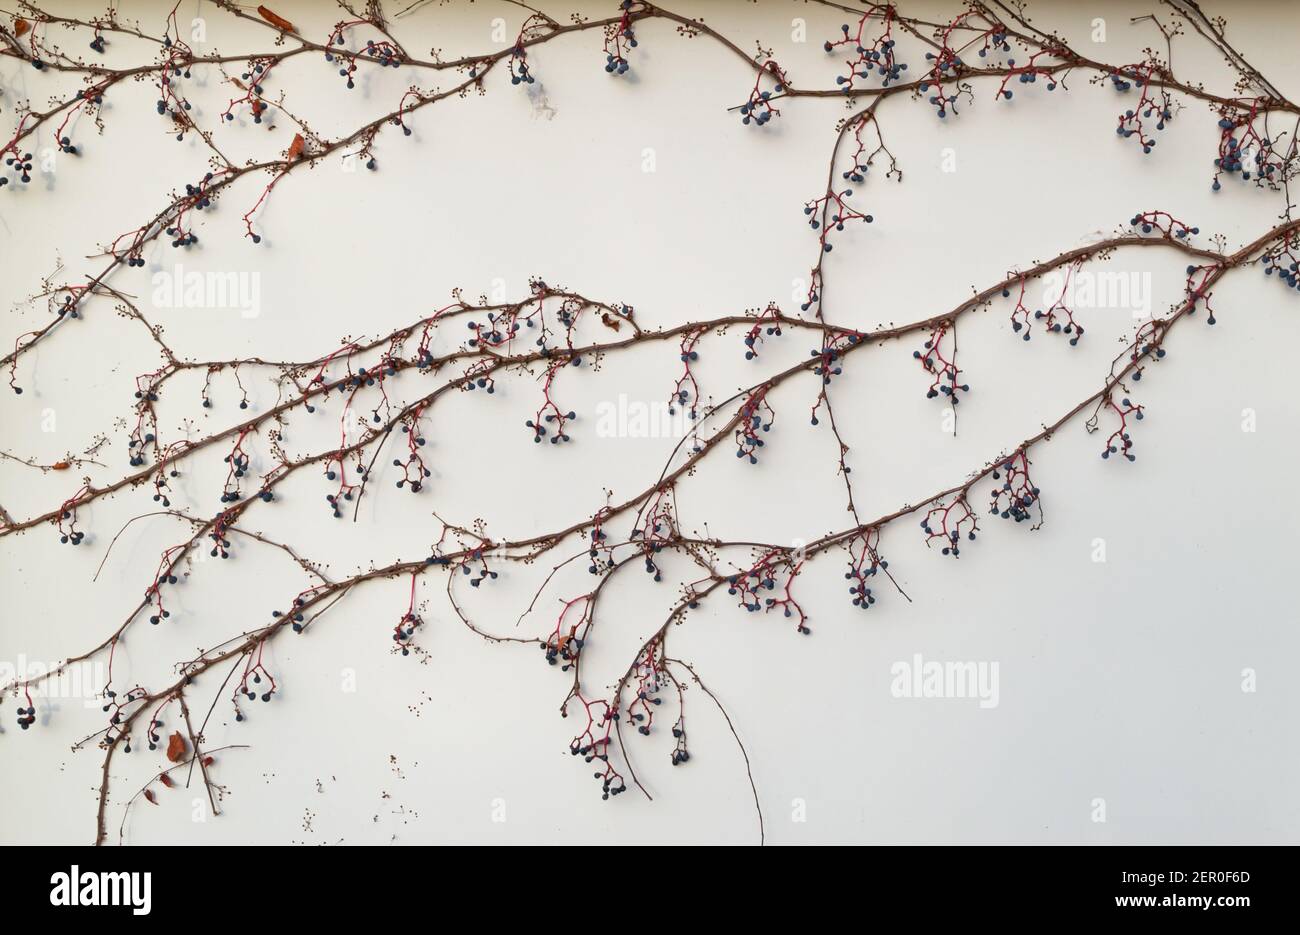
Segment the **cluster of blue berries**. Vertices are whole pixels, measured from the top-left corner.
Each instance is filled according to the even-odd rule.
[[[296,633],[301,633],[305,626],[305,618],[303,613],[299,610],[295,610],[290,617],[291,629]],[[301,596],[295,599],[294,604],[295,608],[300,608],[305,605],[305,599]],[[271,616],[274,618],[279,618],[283,616],[282,612],[277,610],[272,612]]]
[[[629,540],[641,540],[640,545],[643,555],[644,569],[656,583],[662,582],[662,574],[653,557],[663,551],[663,545],[660,539],[660,534],[672,531],[671,524],[664,520],[652,518],[647,520],[643,528],[633,530],[629,536]]]
[[[865,14],[858,23],[856,34],[852,34],[850,24],[841,24],[842,38],[834,42],[828,40],[822,44],[825,52],[831,55],[840,46],[850,46],[857,58],[847,62],[849,68],[848,74],[836,76],[836,82],[847,94],[852,92],[855,79],[870,79],[874,74],[882,78],[882,87],[888,87],[890,83],[900,81],[908,66],[895,60],[895,40],[889,37],[889,26],[892,16],[892,11],[885,14],[885,32],[869,45],[863,37],[863,33],[872,13]]]
[[[760,591],[764,589],[771,591],[776,589],[776,581],[768,567],[754,568],[744,574],[732,575],[728,577],[728,595],[740,596],[740,606],[749,612],[756,612],[762,609]],[[766,602],[769,606],[775,603],[775,599],[769,597]]]
[[[150,444],[155,441],[155,435],[151,432],[146,432],[141,439],[137,439],[133,438],[128,441],[128,448],[130,452],[129,465],[135,467],[143,466],[145,463],[145,445]]]
[[[535,82],[535,78],[530,71],[526,58],[527,52],[522,44],[517,44],[511,54],[509,64],[512,85],[531,84]]]
[[[19,156],[15,150],[12,154],[7,156],[5,160],[5,165],[13,168],[20,182],[25,184],[30,183],[33,164],[33,156],[30,152]],[[0,186],[8,185],[9,181],[8,176],[0,175]]]
[[[920,362],[924,370],[933,377],[931,384],[927,390],[926,397],[931,399],[943,396],[949,398],[954,406],[961,402],[957,392],[970,392],[969,383],[956,383],[960,372],[956,364],[955,352],[952,359],[945,357],[941,349],[941,342],[950,329],[950,325],[944,324],[936,328],[925,342],[922,350],[913,351],[913,357]]]
[[[1225,117],[1220,119],[1218,126],[1221,131],[1219,154],[1213,161],[1216,170],[1212,186],[1215,191],[1220,190],[1219,176],[1222,171],[1239,175],[1244,182],[1254,178],[1261,183],[1272,184],[1286,172],[1286,161],[1279,158],[1274,148],[1274,141],[1267,136],[1258,134],[1251,123],[1254,116],[1253,112],[1249,118],[1245,117],[1235,120]],[[1241,126],[1246,130],[1241,139],[1237,138],[1236,131]],[[1252,148],[1254,153],[1246,155]]]
[[[1005,31],[1001,29],[995,29],[986,37],[984,46],[978,50],[978,55],[981,59],[987,57],[990,51],[1008,53],[1012,50],[1007,38]]]
[[[1063,289],[1062,294],[1053,305],[1046,310],[1039,309],[1032,312],[1032,320],[1041,322],[1049,333],[1070,335],[1069,346],[1076,346],[1086,330],[1073,319],[1073,313],[1064,303],[1068,290]],[[1025,281],[1022,277],[1017,303],[1011,314],[1011,324],[1014,332],[1018,333],[1023,330],[1022,340],[1030,341],[1032,330],[1030,313],[1023,303],[1026,286]],[[1009,297],[1011,293],[1009,288],[1003,288],[1002,293],[1003,297]]]
[[[868,609],[876,602],[871,588],[866,586],[865,579],[853,570],[845,573],[845,578],[850,580],[849,592],[853,606],[858,607],[864,610]],[[863,574],[875,574],[875,567],[866,570]]]
[[[758,464],[757,451],[766,444],[759,434],[769,432],[772,426],[772,411],[759,397],[750,399],[742,409],[740,425],[735,431],[735,440],[738,446],[736,456],[741,459],[748,458],[750,464]],[[766,422],[760,407],[766,410],[767,415]]]
[[[477,588],[485,581],[495,581],[499,576],[498,572],[489,569],[484,558],[483,549],[472,550],[468,559],[460,565],[462,575],[470,577],[470,586]],[[477,563],[476,568],[470,563]]]
[[[603,70],[612,75],[619,76],[626,74],[631,66],[623,52],[623,44],[628,48],[636,48],[638,43],[633,30],[630,25],[615,29],[612,42],[607,38],[606,45],[606,62]],[[625,2],[624,9],[631,5]]]
[[[259,692],[254,688],[249,688],[246,683],[243,687],[242,693],[251,701],[256,701],[259,697]],[[260,700],[264,702],[269,702],[275,689],[272,687],[265,690],[260,693]],[[259,673],[254,673],[251,680],[255,684],[261,685],[263,679]],[[237,715],[238,720],[243,718]]]
[[[777,550],[768,553],[747,571],[731,575],[727,578],[728,594],[739,598],[739,606],[749,612],[767,612],[780,608],[787,619],[798,615],[797,631],[806,635],[812,631],[806,626],[807,616],[790,592],[791,586],[801,567],[792,554]],[[767,596],[764,592],[771,592],[777,590],[778,578],[781,574],[785,576],[784,596],[778,597]]]
[[[267,109],[268,105],[261,98],[264,91],[262,82],[269,70],[263,63],[255,63],[249,71],[242,74],[241,78],[248,83],[249,90],[245,99],[248,100],[255,124],[261,124],[263,114]],[[226,116],[228,121],[233,119],[233,112],[227,111]]]
[[[823,385],[829,385],[833,377],[842,375],[842,365],[840,361],[840,350],[833,346],[828,345],[820,349],[810,350],[810,357],[818,359],[818,363],[813,369],[813,373],[821,377]]]
[[[79,317],[77,305],[77,300],[72,294],[65,296],[62,303],[58,308],[56,314],[61,318],[65,316],[75,319]]]
[[[1276,273],[1278,280],[1289,289],[1300,290],[1300,264],[1289,251],[1280,250],[1264,256],[1263,269],[1265,274],[1270,276]]]
[[[991,493],[990,513],[1005,519],[1011,519],[1018,523],[1031,518],[1030,509],[1040,498],[1040,489],[1030,481],[1028,470],[1029,464],[1025,452],[1021,451],[1007,459],[992,471],[991,478],[1003,482]]]
[[[397,67],[401,65],[400,57],[396,49],[389,42],[377,43],[372,39],[368,39],[366,43],[366,52],[370,58],[382,67]]]
[[[963,493],[947,505],[936,507],[930,510],[925,518],[920,521],[920,525],[927,537],[927,546],[936,538],[943,544],[941,551],[943,555],[958,558],[960,554],[960,543],[964,531],[967,540],[974,541],[978,530],[978,524]]]
[[[107,687],[104,692],[107,702],[101,709],[104,713],[110,713],[109,723],[110,723],[109,738],[113,733],[112,729],[122,723],[122,711],[126,706],[144,699],[147,694],[143,688],[136,687],[126,692],[121,701],[117,701],[117,693]],[[124,752],[129,753],[131,749],[129,735],[125,739]],[[153,722],[150,726],[151,735],[153,730]]]
[[[760,127],[765,125],[775,116],[779,116],[780,112],[772,103],[774,96],[784,95],[788,88],[788,83],[782,70],[775,60],[769,59],[762,63],[746,103],[739,108],[742,116],[742,125]],[[765,79],[775,82],[771,90],[766,90],[761,87]]]
[[[625,49],[636,48],[638,44],[629,16],[632,6],[632,0],[622,0],[620,7],[624,15],[618,24],[606,28],[604,45],[606,54],[605,72],[616,76],[625,75],[630,68],[625,53]]]
[[[518,333],[520,325],[516,315],[504,314],[498,317],[494,311],[487,314],[489,325],[485,326],[475,321],[468,321],[467,328],[475,333],[474,337],[469,339],[468,346],[472,348],[481,346],[496,347],[504,345]],[[528,324],[533,325],[530,318]]]
[[[921,82],[918,87],[919,92],[923,94],[928,93],[933,85],[936,92],[928,98],[928,102],[935,107],[937,116],[944,119],[949,110],[957,114],[958,93],[945,94],[943,84],[945,80],[955,79],[963,65],[962,59],[946,47],[938,54],[927,52],[925,58],[934,63],[926,80]]]
[[[149,620],[150,624],[158,625],[162,620],[170,617],[170,612],[164,608],[161,598],[161,589],[164,584],[176,585],[178,580],[176,576],[169,570],[165,570],[160,573],[155,581],[145,592],[146,600],[157,601],[157,613],[150,615]]]
[[[680,344],[679,358],[683,365],[682,375],[678,378],[669,399],[669,415],[677,414],[677,406],[689,407],[686,411],[692,420],[697,418],[697,409],[695,403],[699,396],[699,387],[691,368],[692,364],[698,361],[699,353],[694,349],[703,332],[696,332],[684,336]]]
[[[1137,340],[1130,356],[1135,362],[1141,358],[1153,355],[1158,359],[1163,359],[1166,355],[1166,350],[1154,343],[1156,330],[1153,322],[1149,322],[1143,329],[1141,333],[1152,338],[1141,337]],[[1141,370],[1139,369],[1132,374],[1135,380],[1141,380]]]
[[[869,164],[857,163],[842,173],[842,178],[853,183],[858,184],[864,183],[866,175],[869,169]]]
[[[167,227],[164,232],[169,236],[173,238],[170,245],[174,248],[187,248],[198,242],[197,234],[182,229],[178,227]]]
[[[784,91],[784,85],[778,83],[772,91],[764,90],[755,92],[747,103],[741,106],[742,124],[748,126],[761,127],[767,124],[773,116],[780,113],[769,103],[773,93],[780,94]]]
[[[62,533],[59,540],[63,544],[80,545],[85,536],[84,532],[76,530],[75,527],[70,527],[67,531]],[[63,510],[60,514],[60,521],[66,521],[74,519],[73,513],[68,510]]]
[[[1144,89],[1142,102],[1135,108],[1127,110],[1119,117],[1116,131],[1118,136],[1125,138],[1136,136],[1145,154],[1150,154],[1156,143],[1155,139],[1146,133],[1147,124],[1154,118],[1156,131],[1163,131],[1168,120],[1172,119],[1172,107],[1167,92],[1160,92],[1159,99],[1148,97]],[[1117,92],[1124,93],[1135,87],[1149,89],[1150,83],[1149,78],[1138,77],[1130,80],[1117,73],[1110,76],[1110,81]],[[1149,73],[1155,70],[1152,66],[1139,66]]]
[[[577,420],[576,412],[572,411],[561,413],[557,410],[553,412],[549,412],[536,419],[526,420],[525,425],[534,430],[534,442],[539,444],[548,433],[546,428],[542,423],[558,423],[550,437],[550,442],[554,444],[572,441],[571,436],[564,430],[566,422]]]
[[[368,59],[382,67],[400,67],[402,63],[398,50],[387,42],[376,43],[373,39],[367,39],[364,53]],[[346,62],[339,70],[339,76],[346,78],[346,87],[350,90],[355,88],[354,75],[356,71],[356,55],[339,54],[337,58],[339,62]],[[328,62],[335,62],[335,55],[327,51],[324,58]],[[341,33],[335,37],[335,44],[341,46],[345,43]]]
[[[598,575],[613,568],[614,564],[612,551],[602,545],[609,538],[600,525],[598,513],[597,521],[589,535],[589,556],[591,560],[588,568],[589,574]]]
[[[782,332],[780,326],[776,324],[765,327],[755,325],[743,340],[746,347],[745,360],[755,360],[758,356],[757,345],[763,341],[762,335],[770,336],[781,336]]]
[[[162,741],[159,731],[163,726],[163,721],[155,718],[150,721],[147,730],[148,749],[151,751],[157,750]]]
[[[421,618],[413,612],[409,612],[404,615],[394,631],[393,639],[403,656],[409,656],[411,647],[410,641],[414,635],[416,628],[423,624]]]
[[[686,732],[684,722],[684,716],[680,716],[671,729],[671,733],[675,740],[675,745],[670,755],[670,761],[673,766],[681,765],[689,761],[690,755],[687,746]]]
[[[219,557],[222,559],[228,559],[230,555],[229,551],[231,544],[229,540],[224,536],[224,531],[225,523],[220,520],[212,532],[208,533],[208,538],[213,540],[214,544],[209,553],[213,557]],[[224,518],[224,513],[219,515]]]
[[[483,389],[490,395],[495,393],[495,382],[492,376],[486,372],[486,367],[489,362],[484,361],[471,367],[466,373],[466,379],[461,383],[462,390],[473,391],[477,389]]]
[[[185,192],[191,208],[201,211],[211,206],[211,199],[207,188],[213,177],[213,173],[207,172],[198,185],[187,183],[185,187]]]
[[[332,509],[333,518],[342,518],[342,506],[344,501],[351,501],[353,497],[353,491],[357,488],[353,485],[341,483],[340,490],[337,494],[327,494],[325,499]],[[333,470],[327,470],[325,475],[327,480],[334,481],[340,476]],[[365,475],[364,467],[358,465],[356,469],[360,477]]]
[[[608,800],[611,796],[615,796],[626,791],[626,787],[622,777],[616,774],[611,775],[608,770],[604,772],[597,772],[593,774],[595,778],[602,781],[602,800]],[[570,745],[570,752],[574,755],[582,755],[585,762],[590,763],[597,760],[607,764],[609,759],[608,754],[597,750],[595,744],[582,745],[576,740]],[[610,715],[611,719],[618,720],[620,715],[616,713]]]
[[[888,569],[888,562],[880,557],[877,552],[878,530],[873,528],[858,535],[849,543],[849,554],[848,569],[845,573],[845,579],[850,582],[849,589],[853,606],[866,611],[876,602],[871,588],[867,584],[867,580],[877,575],[879,571]]]
[[[1199,234],[1199,227],[1186,225],[1163,212],[1150,212],[1143,214],[1135,215],[1130,221],[1131,226],[1139,227],[1142,233],[1148,234],[1159,230],[1167,236],[1171,235],[1179,239],[1185,239],[1191,236]]]
[[[1039,73],[1030,66],[1018,74],[1017,81],[1021,84],[1035,84]],[[1005,80],[999,94],[1003,99],[1008,100],[1013,98],[1013,91],[1005,87]],[[1046,85],[1048,91],[1054,91],[1058,83],[1049,76]],[[1014,69],[1015,59],[1008,59],[1006,64]],[[984,55],[984,49],[979,54]]]
[[[651,732],[651,720],[644,713],[630,711],[631,718],[637,725],[637,732],[648,737]],[[645,689],[637,693],[637,701],[646,706],[652,705],[657,706],[662,705],[662,699],[657,697],[652,698]]]
[[[1107,403],[1113,411],[1117,413],[1121,421],[1120,427],[1109,437],[1106,446],[1102,453],[1102,458],[1107,459],[1114,454],[1120,454],[1130,462],[1137,460],[1130,450],[1134,444],[1127,429],[1127,417],[1132,414],[1136,420],[1141,421],[1144,417],[1143,407],[1132,403],[1128,398],[1124,398],[1118,407],[1108,398]]]
[[[547,663],[552,666],[563,664],[560,671],[569,671],[576,662],[584,645],[584,639],[570,633],[569,635],[555,636],[541,644]]]
[[[406,460],[394,459],[393,466],[404,469],[404,477],[396,481],[396,488],[401,489],[408,486],[412,493],[417,493],[423,488],[423,480],[431,476],[431,472],[425,465],[417,450],[426,445],[426,440],[418,431],[418,424],[414,427],[404,423],[401,428],[401,432],[409,437],[408,442],[409,453]]]
[[[250,463],[248,455],[239,450],[224,457],[223,461],[230,465],[226,487],[221,494],[220,503],[235,503],[241,499],[239,480],[243,478],[248,471]]]
[[[833,247],[828,238],[830,227],[842,232],[847,221],[861,220],[871,224],[875,218],[869,214],[863,214],[847,206],[843,200],[853,195],[853,189],[846,189],[838,194],[832,192],[821,198],[804,205],[804,213],[809,219],[809,225],[812,230],[820,232],[819,236],[823,252],[828,253],[832,251]],[[823,231],[819,211],[823,205],[828,205],[833,201],[835,206],[827,221],[828,229]]]

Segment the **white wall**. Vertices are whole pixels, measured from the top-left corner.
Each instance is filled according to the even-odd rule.
[[[982,514],[983,535],[954,562],[926,549],[914,516],[886,528],[882,547],[912,603],[883,585],[869,615],[849,606],[838,551],[810,563],[796,585],[815,632],[801,638],[783,617],[746,614],[719,594],[671,632],[671,654],[690,661],[725,705],[748,751],[772,842],[1294,842],[1300,837],[1292,664],[1300,647],[1291,592],[1297,404],[1290,357],[1300,335],[1297,300],[1252,268],[1215,287],[1219,325],[1183,321],[1136,393],[1149,414],[1135,432],[1137,463],[1107,463],[1079,420],[1032,453],[1047,520],[1038,532]],[[800,209],[823,183],[841,100],[793,100],[760,132],[725,110],[745,100],[753,74],[713,42],[646,22],[627,79],[609,78],[597,34],[564,36],[529,57],[540,82],[527,92],[492,73],[485,93],[424,109],[410,138],[385,130],[375,147],[380,171],[345,172],[336,158],[284,179],[256,219],[263,245],[242,239],[240,220],[261,186],[248,178],[202,221],[200,249],[150,248],[147,266],[114,276],[185,359],[313,359],[352,337],[384,334],[464,294],[522,297],[532,274],[603,300],[630,302],[646,327],[735,313],[776,300],[788,313],[817,248]],[[451,614],[440,573],[421,580],[427,662],[392,655],[390,632],[406,605],[406,580],[360,586],[303,638],[278,637],[268,652],[282,695],[238,725],[222,692],[206,743],[249,745],[217,755],[226,814],[197,822],[198,785],[134,807],[128,843],[753,842],[758,835],[743,763],[724,721],[698,689],[687,700],[691,763],[671,768],[667,730],[628,743],[651,802],[634,792],[609,802],[567,748],[573,725],[557,716],[568,685],[535,648],[485,644]],[[893,97],[878,115],[904,180],[869,179],[854,198],[876,221],[841,233],[827,265],[827,317],[861,329],[936,315],[1014,269],[1121,229],[1137,210],[1165,209],[1236,248],[1274,225],[1284,201],[1233,180],[1210,192],[1216,116],[1189,101],[1148,158],[1112,129],[1125,100],[1078,74],[1051,97],[1039,86],[998,104],[986,82],[960,116],[939,122],[924,102]],[[568,524],[653,482],[673,441],[598,437],[598,404],[664,400],[677,372],[672,346],[652,346],[561,377],[559,395],[580,414],[572,446],[534,445],[526,427],[540,394],[526,376],[501,381],[496,395],[453,394],[425,422],[436,477],[419,498],[378,483],[355,524],[330,519],[318,471],[299,471],[275,503],[251,508],[244,525],[299,548],[338,576],[426,554],[443,518],[516,540]],[[857,353],[832,388],[863,516],[883,515],[952,485],[1098,388],[1135,319],[1129,309],[1087,309],[1085,342],[1019,341],[1000,302],[961,321],[961,360],[972,388],[953,438],[905,341]],[[102,136],[78,123],[79,158],[63,155],[25,191],[0,190],[3,344],[45,319],[44,304],[24,302],[61,259],[72,278],[100,268],[85,256],[164,206],[166,193],[203,173],[205,149],[163,132],[147,84],[111,94]],[[17,518],[52,510],[88,475],[99,484],[126,471],[125,429],[135,376],[159,365],[148,335],[102,300],[17,366],[23,396],[0,393],[3,451],[51,464],[109,434],[95,467],[51,474],[0,461],[0,504]],[[138,601],[164,548],[185,538],[178,521],[159,516],[119,528],[155,507],[144,488],[83,509],[86,544],[70,550],[49,526],[0,539],[0,660],[48,665],[104,640]],[[718,451],[678,492],[683,526],[726,538],[788,543],[848,526],[831,434],[807,422],[817,383],[804,376],[775,395],[778,418],[758,467]],[[9,844],[91,839],[102,753],[69,745],[103,726],[97,705],[73,694],[38,700],[38,725],[19,732],[9,697],[0,727],[0,835]],[[172,663],[266,620],[303,586],[304,575],[277,551],[238,540],[232,562],[195,561],[165,627],[137,621],[120,651],[120,677],[156,688],[170,681]],[[803,86],[831,86],[835,70],[819,47],[843,16],[800,3],[690,3],[748,53],[758,38]],[[634,568],[607,590],[584,681],[596,692],[617,678],[675,601],[688,563],[669,558],[669,581],[655,586]],[[278,73],[289,109],[331,138],[391,109],[410,82],[452,83],[389,70],[346,92],[329,65],[304,56]],[[456,592],[485,631],[532,637],[550,632],[550,607],[591,587],[585,572],[559,576],[531,618],[514,623],[564,547],[531,567],[510,566],[490,588]],[[1035,23],[1060,28],[1096,58],[1127,65],[1159,37],[1126,5],[1035,3]],[[425,8],[395,22],[406,47],[451,56],[493,50],[492,18],[518,29],[519,7],[488,3]],[[1300,69],[1289,49],[1300,11],[1254,2],[1224,6],[1235,43],[1284,91],[1300,94]],[[180,263],[188,270],[258,275],[261,312],[155,308],[150,276]],[[894,698],[890,666],[913,658],[998,664],[999,701]],[[716,400],[808,354],[810,339],[789,333],[751,364],[736,331],[704,341],[697,373]],[[230,373],[214,378],[212,411],[198,408],[200,381],[176,381],[159,406],[165,431],[204,434],[241,418]],[[1184,258],[1142,249],[1095,267],[1149,277],[1157,316],[1179,298]],[[188,0],[179,15],[206,17],[210,51],[266,49],[271,33]],[[194,461],[174,501],[201,516],[215,512],[223,467],[215,450]],[[123,804],[163,763],[144,750],[115,758],[108,828],[115,842]],[[70,81],[0,60],[6,133],[18,98],[43,101]],[[241,120],[216,132],[231,158],[274,156],[289,138]],[[1216,56],[1187,39],[1175,51],[1179,73],[1228,94],[1232,80]],[[291,452],[319,451],[339,411],[335,400],[312,426],[297,415],[285,431]],[[273,8],[319,37],[336,18],[322,6],[281,2]],[[209,71],[193,97],[213,119],[230,95]],[[254,412],[275,403],[268,372],[243,369]],[[125,11],[154,27],[164,4],[140,3]],[[791,41],[791,18],[807,18],[809,42]],[[1094,16],[1108,23],[1106,43],[1089,42]]]

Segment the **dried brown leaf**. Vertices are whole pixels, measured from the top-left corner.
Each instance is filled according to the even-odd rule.
[[[166,753],[167,758],[172,762],[179,762],[184,756],[187,748],[186,741],[179,731],[173,733],[169,738]]]
[[[285,19],[272,11],[265,6],[259,5],[257,9],[258,14],[265,20],[277,28],[285,32],[294,32],[294,28],[291,22]]]

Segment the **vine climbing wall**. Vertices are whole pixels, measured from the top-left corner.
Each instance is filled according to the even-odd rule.
[[[0,416],[0,694],[0,832],[6,842],[189,843],[1078,842],[1294,841],[1293,655],[1299,649],[1289,597],[1297,409],[1289,351],[1300,338],[1300,222],[1292,211],[1300,74],[1287,44],[1300,15],[1281,4],[723,2],[252,4],[179,2],[17,4],[0,9],[0,302],[4,307]]]

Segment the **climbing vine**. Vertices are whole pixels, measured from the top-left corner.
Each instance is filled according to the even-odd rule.
[[[809,0],[805,13],[836,73],[823,87],[684,10],[625,0],[601,18],[566,18],[516,3],[520,29],[500,48],[450,59],[408,48],[401,24],[424,4],[340,1],[337,24],[316,36],[277,10],[216,0],[216,13],[261,31],[266,46],[241,55],[202,51],[175,7],[135,21],[115,10],[80,19],[26,1],[0,19],[0,61],[37,71],[61,88],[44,104],[5,93],[0,197],[44,198],[58,211],[60,193],[35,191],[35,152],[48,145],[79,161],[110,157],[95,145],[115,102],[141,83],[152,88],[157,121],[177,141],[197,141],[205,162],[98,250],[93,267],[55,272],[32,297],[47,310],[43,323],[14,337],[0,364],[15,395],[37,382],[31,358],[79,340],[78,322],[107,313],[148,332],[158,365],[137,377],[121,430],[54,464],[3,454],[66,483],[44,511],[17,517],[0,506],[0,538],[45,534],[106,560],[122,530],[96,529],[96,505],[111,497],[140,503],[137,517],[171,521],[178,530],[133,610],[47,674],[0,686],[23,732],[37,725],[42,682],[83,661],[106,661],[102,729],[76,743],[102,754],[94,841],[108,841],[114,759],[147,747],[170,762],[122,810],[195,773],[218,810],[220,762],[204,731],[220,705],[241,721],[274,702],[293,672],[277,671],[269,647],[329,627],[321,618],[363,585],[399,581],[403,597],[372,631],[403,657],[424,657],[433,622],[420,595],[440,585],[458,622],[490,642],[535,647],[563,681],[561,712],[573,728],[569,746],[607,799],[643,786],[633,766],[634,735],[670,730],[672,766],[689,764],[686,704],[697,690],[740,737],[717,696],[668,644],[697,608],[710,601],[781,618],[799,636],[818,629],[799,588],[808,564],[832,555],[847,568],[845,606],[863,610],[909,599],[890,572],[889,538],[919,533],[936,554],[957,559],[980,546],[981,519],[1040,527],[1051,482],[1033,468],[1034,451],[1073,421],[1101,434],[1097,452],[1109,461],[1134,462],[1146,410],[1136,393],[1143,377],[1166,356],[1168,334],[1196,316],[1213,325],[1212,291],[1226,275],[1253,266],[1293,290],[1300,287],[1300,225],[1290,209],[1300,111],[1229,42],[1226,23],[1181,0],[1134,20],[1161,38],[1139,61],[1097,61],[1065,37],[1037,27],[1023,4],[969,0],[936,22],[900,5]],[[379,174],[387,148],[418,144],[412,129],[446,101],[528,92],[560,56],[588,56],[600,81],[633,77],[646,44],[686,40],[736,77],[736,106],[751,147],[804,98],[843,99],[844,113],[827,135],[827,164],[813,168],[801,214],[809,230],[807,294],[790,310],[775,302],[650,328],[627,296],[599,296],[540,277],[508,301],[470,300],[459,292],[386,334],[358,335],[295,360],[195,360],[180,353],[138,300],[134,272],[166,252],[212,249],[203,216],[234,209],[246,240],[272,253],[259,217],[280,190],[327,160],[351,159]],[[904,171],[886,143],[891,109],[920,108],[945,121],[968,119],[966,106],[981,96],[1006,107],[1016,94],[1112,94],[1119,150],[1104,158],[1159,160],[1161,133],[1172,120],[1205,121],[1207,186],[1248,185],[1278,194],[1278,221],[1233,249],[1154,205],[1138,204],[1110,235],[998,275],[955,307],[875,329],[852,328],[827,296],[833,251],[851,226],[889,227],[888,215],[867,209],[874,186],[901,183]],[[998,308],[1018,340],[1058,336],[1075,348],[1088,341],[1089,321],[1068,303],[1070,277],[1119,253],[1155,250],[1182,256],[1188,267],[1170,311],[1138,326],[1088,396],[927,496],[875,517],[858,511],[837,379],[868,356],[910,351],[922,371],[914,391],[953,407],[977,406],[979,362],[959,357],[958,330],[972,313]],[[531,387],[532,404],[495,410],[524,445],[582,445],[590,414],[565,399],[577,379],[634,349],[658,347],[673,361],[662,394],[689,426],[652,483],[587,509],[588,497],[565,491],[570,520],[534,536],[443,519],[430,444],[445,400],[464,393],[492,395],[505,380]],[[778,389],[805,394],[809,422],[834,438],[847,516],[833,531],[800,545],[709,535],[706,516],[682,514],[677,494],[727,451],[759,472],[791,413],[777,413]],[[162,684],[125,684],[112,670],[130,634],[134,652],[149,652],[149,628],[184,625],[171,597],[189,574],[240,576],[243,554],[265,548],[287,555],[307,577],[258,623],[174,663],[174,678]],[[309,543],[268,537],[254,526],[291,478],[311,480],[322,509],[339,522],[360,522],[359,504],[386,484],[426,505],[436,532],[423,552],[345,577],[330,576]],[[351,132],[327,136],[294,109],[278,81],[292,69],[318,69],[346,95],[369,70],[396,69],[409,87]],[[673,593],[668,611],[613,685],[595,685],[582,668],[588,649],[619,617],[610,583],[636,568]],[[512,565],[554,566],[536,593],[521,596],[520,630],[478,618],[465,607],[464,588],[508,587]],[[1207,42],[1233,70],[1235,85],[1215,91],[1173,69],[1175,41]],[[221,421],[209,430],[169,425],[156,408],[189,372],[205,377],[196,405]],[[704,392],[711,354],[749,360],[750,382],[720,400]],[[292,454],[282,439],[304,420],[330,420],[331,443]],[[205,459],[220,461],[223,481],[191,499],[172,483]],[[254,125],[283,143],[274,158],[242,158],[235,153]],[[200,81],[226,88],[226,107],[208,123],[190,99]],[[1035,309],[1028,287],[1051,276],[1065,284],[1057,301]],[[591,576],[582,593],[562,591],[556,572],[574,562]],[[772,370],[768,350],[779,342],[797,342],[800,362]],[[273,388],[274,404],[254,405],[245,381]],[[226,561],[193,569],[197,552]],[[747,753],[748,784],[760,803]]]

